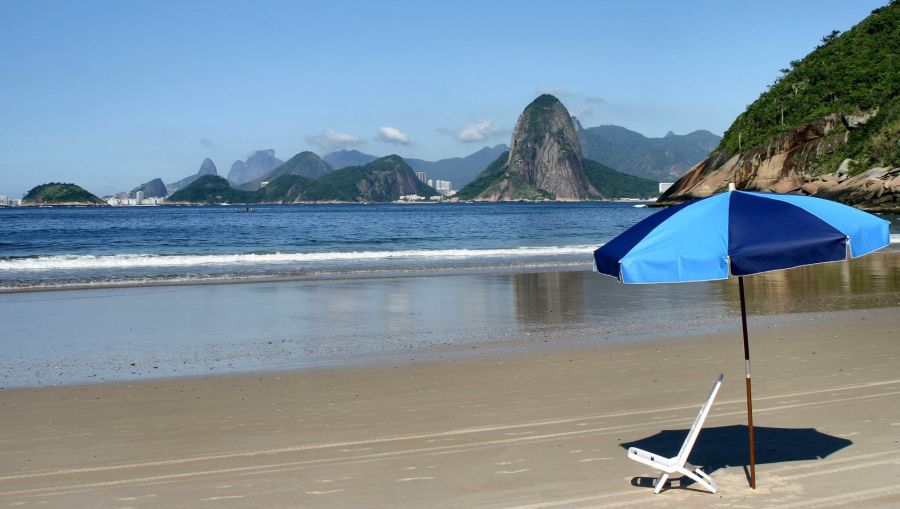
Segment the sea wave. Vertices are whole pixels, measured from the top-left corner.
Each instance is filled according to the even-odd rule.
[[[177,255],[143,254],[89,255],[63,255],[13,258],[0,260],[0,271],[28,271],[148,268],[238,265],[259,265],[299,263],[372,261],[398,259],[428,259],[513,258],[543,256],[589,255],[598,245],[577,245],[568,246],[467,249],[432,249],[377,251],[281,253],[205,254]]]

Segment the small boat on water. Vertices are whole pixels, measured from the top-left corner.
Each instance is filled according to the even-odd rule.
[[[246,208],[242,210],[240,209],[236,210],[236,212],[241,213],[250,213],[254,212],[254,209],[249,207],[244,207]]]

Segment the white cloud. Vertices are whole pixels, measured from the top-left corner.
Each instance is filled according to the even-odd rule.
[[[467,125],[455,135],[458,140],[464,142],[480,142],[502,133],[496,128],[490,120],[481,120]]]
[[[321,134],[306,136],[306,142],[311,145],[315,145],[327,150],[336,150],[366,143],[360,137],[347,133],[341,133],[327,127]]]
[[[215,146],[215,143],[211,140],[207,138],[203,137],[200,141],[200,144],[206,147],[211,148]]]
[[[601,98],[603,97],[597,96],[588,95],[583,99],[588,103],[601,104],[606,103],[605,99]]]
[[[377,139],[382,142],[403,145],[409,145],[411,142],[410,137],[405,133],[396,128],[387,126],[389,127],[379,127],[378,132]]]
[[[572,115],[579,117],[585,117],[593,115],[594,111],[593,107],[587,106],[579,106],[571,110]]]

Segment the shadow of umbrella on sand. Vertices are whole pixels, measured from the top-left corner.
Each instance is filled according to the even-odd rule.
[[[759,447],[756,454],[756,463],[767,464],[820,459],[828,456],[852,444],[850,440],[826,434],[811,428],[780,428],[756,426],[754,432],[759,444],[764,444],[764,447]],[[744,466],[746,462],[746,449],[748,445],[748,430],[745,424],[719,427],[706,428],[702,430],[689,458],[691,464],[702,467],[709,475],[716,470],[729,466]],[[661,456],[670,457],[676,456],[689,430],[664,430],[651,436],[619,445],[625,449],[635,447],[656,452]],[[632,480],[632,484],[652,486],[651,479],[638,477]],[[690,481],[685,478],[680,486],[689,485]]]

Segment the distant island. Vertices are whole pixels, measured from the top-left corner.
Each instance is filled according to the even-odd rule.
[[[32,188],[23,198],[21,204],[24,206],[108,206],[107,202],[98,197],[75,184],[69,183],[47,183]]]

